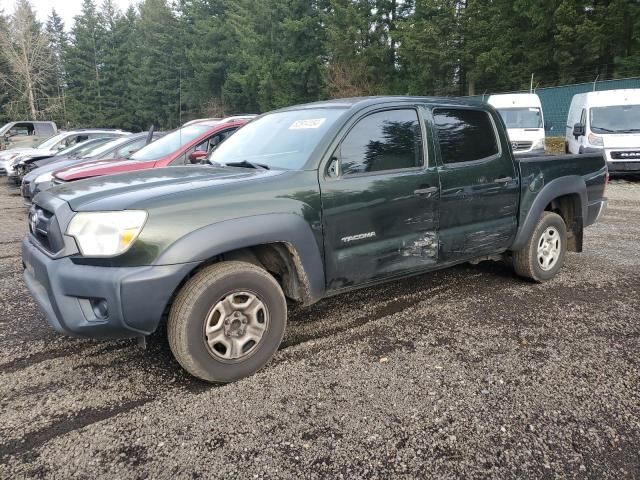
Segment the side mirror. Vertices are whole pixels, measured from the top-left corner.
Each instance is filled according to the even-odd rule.
[[[573,131],[573,135],[577,140],[577,138],[585,135],[586,131],[585,125],[578,123],[574,125]]]
[[[191,164],[197,164],[202,163],[202,162],[207,155],[209,153],[205,151],[194,151],[190,153],[188,157]]]
[[[327,171],[329,177],[332,178],[338,178],[340,175],[340,164],[339,159],[335,156],[333,156],[330,161]]]

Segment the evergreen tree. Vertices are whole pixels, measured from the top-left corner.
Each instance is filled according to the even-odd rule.
[[[104,119],[103,92],[103,82],[100,71],[103,53],[102,49],[105,34],[103,18],[97,10],[93,0],[83,0],[80,14],[74,18],[74,23],[71,33],[71,39],[64,58],[67,89],[66,102],[68,118],[72,125],[97,127],[101,125]]]
[[[181,34],[177,18],[166,0],[144,0],[139,7],[139,16],[135,30],[135,47],[129,56],[131,64],[130,83],[133,108],[133,123],[143,130],[152,124],[165,128],[175,128],[180,121],[179,99],[180,95],[180,79],[184,56],[180,47]]]

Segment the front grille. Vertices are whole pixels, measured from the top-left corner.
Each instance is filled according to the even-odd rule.
[[[627,160],[640,159],[640,150],[638,151],[615,151],[611,152],[611,159]]]
[[[28,218],[29,224],[29,229],[32,235],[44,249],[53,254],[57,253],[64,248],[64,239],[57,220],[54,213],[34,204],[30,210]]]
[[[511,144],[514,151],[519,151],[528,150],[532,148],[533,142],[527,141],[512,141]]]

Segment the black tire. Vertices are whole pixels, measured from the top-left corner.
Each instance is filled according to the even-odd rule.
[[[215,264],[205,268],[189,279],[179,292],[170,310],[167,326],[169,344],[173,354],[182,367],[195,377],[209,382],[220,383],[231,382],[251,375],[267,364],[279,347],[284,334],[287,318],[287,308],[285,298],[281,288],[273,276],[263,269],[249,263],[238,261],[228,261]],[[205,321],[216,304],[235,291],[245,291],[254,293],[262,302],[268,312],[268,321],[267,326],[260,340],[246,357],[230,360],[218,358],[207,343],[205,332]]]
[[[553,278],[562,267],[565,260],[567,248],[567,231],[565,223],[562,217],[556,213],[545,211],[536,226],[530,239],[527,244],[523,249],[513,252],[513,266],[515,271],[518,275],[532,280],[538,282],[543,282]],[[542,239],[542,235],[549,229],[555,229],[559,235],[560,241],[559,255],[555,263],[547,270],[543,269],[538,258],[538,247]]]

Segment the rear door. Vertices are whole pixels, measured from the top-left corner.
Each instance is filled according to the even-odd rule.
[[[490,112],[482,108],[446,107],[432,110],[440,157],[439,171],[441,186],[439,231],[440,235],[440,259],[444,264],[501,252],[507,249],[516,233],[519,192],[519,176],[511,156],[511,151],[500,146],[507,145],[505,136],[500,137],[496,119]]]
[[[320,171],[320,183],[322,195],[327,289],[334,290],[368,282],[408,271],[427,268],[437,263],[438,175],[435,164],[430,164],[426,139],[427,134],[418,106],[401,106],[370,110],[361,114],[346,126],[327,166]]]

